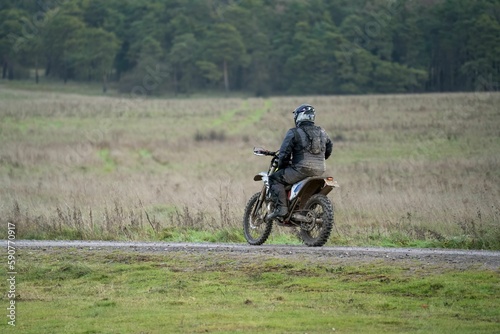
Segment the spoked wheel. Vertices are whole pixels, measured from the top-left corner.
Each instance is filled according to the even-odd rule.
[[[307,202],[303,211],[307,211],[307,215],[311,221],[310,223],[303,223],[300,230],[300,236],[302,240],[307,246],[316,247],[322,246],[327,242],[334,224],[334,212],[333,205],[329,199],[324,195],[320,194],[315,194]]]
[[[244,234],[246,239],[249,244],[254,245],[260,245],[264,243],[270,235],[272,227],[272,222],[266,222],[264,218],[266,217],[267,211],[263,202],[260,207],[256,208],[254,207],[258,204],[261,193],[260,192],[253,195],[248,202],[245,209],[243,222]]]

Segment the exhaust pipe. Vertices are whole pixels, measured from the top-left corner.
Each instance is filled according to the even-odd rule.
[[[293,221],[295,221],[305,223],[321,223],[323,222],[321,218],[316,218],[305,216],[301,214],[297,213],[293,213],[291,217]]]

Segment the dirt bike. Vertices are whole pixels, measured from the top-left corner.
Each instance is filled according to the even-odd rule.
[[[261,191],[253,195],[249,200],[245,208],[243,220],[244,234],[248,243],[252,245],[261,245],[268,239],[274,223],[280,226],[299,228],[299,236],[307,246],[318,247],[323,246],[327,241],[334,225],[334,210],[333,205],[327,195],[334,188],[340,185],[331,177],[309,177],[291,186],[286,187],[287,195],[288,214],[284,217],[266,221],[266,216],[274,210],[274,204],[269,195],[269,176],[278,169],[278,152],[269,151],[259,147],[253,148],[256,156],[273,156],[268,171],[259,173],[254,177],[254,181],[263,181],[264,184]]]

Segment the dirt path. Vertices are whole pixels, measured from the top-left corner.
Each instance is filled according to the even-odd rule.
[[[81,249],[93,251],[119,250],[143,253],[166,253],[173,252],[196,253],[210,252],[232,257],[288,257],[302,259],[313,262],[350,263],[380,261],[389,262],[405,262],[412,266],[429,266],[439,268],[451,268],[460,269],[483,268],[499,270],[500,260],[500,251],[460,250],[401,248],[342,247],[330,247],[312,248],[304,246],[284,246],[274,245],[252,246],[240,244],[180,243],[158,242],[127,242],[105,241],[42,241],[18,240],[14,242],[16,249],[25,249],[47,251],[57,251],[57,249],[65,248]],[[7,249],[7,241],[1,239],[0,247]]]

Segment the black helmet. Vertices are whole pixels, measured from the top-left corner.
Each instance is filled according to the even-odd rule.
[[[315,120],[315,111],[314,107],[308,104],[302,104],[293,111],[294,116],[294,120],[297,127],[300,122],[307,121],[314,122]]]

